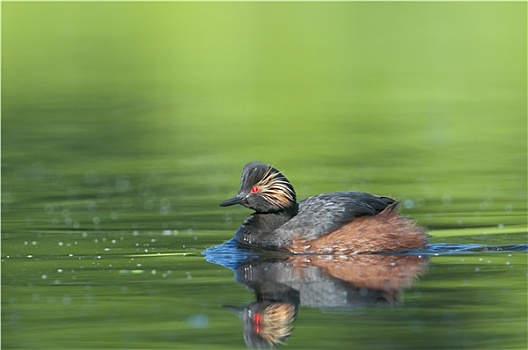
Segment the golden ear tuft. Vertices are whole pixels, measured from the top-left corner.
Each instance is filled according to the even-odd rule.
[[[295,308],[293,304],[287,303],[276,303],[267,307],[262,314],[261,321],[261,329],[259,334],[269,345],[281,344],[291,334],[292,328],[292,324],[295,314]]]
[[[280,208],[292,206],[296,202],[295,193],[292,186],[286,178],[282,174],[270,166],[262,178],[256,185],[261,189],[261,196],[270,203]]]

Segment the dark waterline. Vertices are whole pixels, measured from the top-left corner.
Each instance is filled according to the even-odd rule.
[[[389,253],[379,253],[375,255],[400,255],[423,256],[438,256],[459,255],[481,253],[500,253],[523,252],[528,252],[528,244],[507,244],[501,245],[463,244],[435,243],[437,244],[429,244],[425,249],[421,249]],[[216,246],[205,249],[202,253],[205,257],[206,262],[214,263],[232,269],[241,264],[261,259],[264,260],[271,258],[284,258],[291,255],[278,252],[259,252],[239,244],[233,239]],[[310,256],[310,254],[296,256]]]

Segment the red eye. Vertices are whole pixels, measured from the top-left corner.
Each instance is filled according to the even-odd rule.
[[[258,193],[259,192],[259,188],[256,186],[255,186],[251,188],[250,192],[254,194]]]
[[[256,313],[253,317],[253,321],[255,324],[255,326],[253,328],[254,332],[259,333],[260,333],[262,329],[261,324],[261,315],[260,313]]]

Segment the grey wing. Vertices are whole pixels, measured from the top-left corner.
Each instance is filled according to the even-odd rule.
[[[309,197],[299,203],[299,213],[275,231],[284,238],[289,237],[301,236],[307,239],[317,238],[322,234],[330,232],[340,227],[346,223],[358,217],[369,215],[374,215],[382,211],[390,205],[398,202],[388,197],[383,197],[360,192],[336,192]]]

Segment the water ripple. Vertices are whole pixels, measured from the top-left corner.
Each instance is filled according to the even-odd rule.
[[[264,252],[260,252],[241,246],[233,239],[224,243],[207,249],[202,252],[207,262],[218,264],[231,269],[234,269],[241,264],[252,261],[275,257],[281,253]],[[439,243],[428,245],[425,249],[404,251],[390,254],[419,255],[437,256],[484,253],[526,252],[528,252],[528,244],[518,244],[496,245],[492,246],[479,244],[462,244]]]

